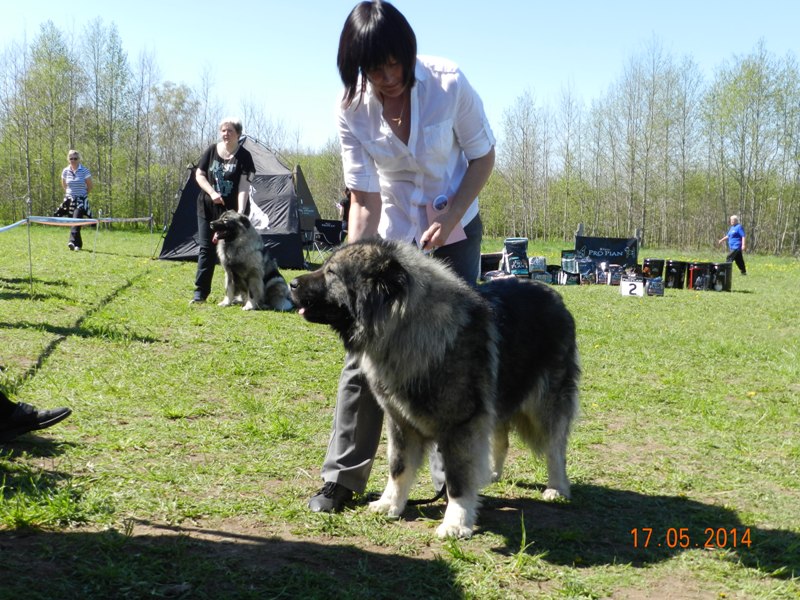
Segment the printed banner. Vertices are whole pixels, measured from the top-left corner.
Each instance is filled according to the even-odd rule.
[[[589,258],[597,264],[604,262],[612,264],[634,267],[637,263],[638,253],[638,242],[636,238],[609,238],[576,236],[575,241],[576,258]]]

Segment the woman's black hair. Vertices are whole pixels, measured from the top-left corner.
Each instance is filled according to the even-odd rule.
[[[404,85],[409,88],[415,84],[414,69],[417,50],[416,37],[412,28],[404,16],[391,3],[380,0],[363,1],[356,5],[348,16],[341,33],[337,58],[337,64],[344,87],[343,103],[345,107],[350,105],[358,93],[362,99],[366,86],[366,72],[384,66],[392,59],[403,67]]]

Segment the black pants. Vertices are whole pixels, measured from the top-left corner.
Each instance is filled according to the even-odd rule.
[[[746,266],[744,261],[743,254],[741,249],[737,249],[731,251],[727,257],[727,262],[734,262],[737,266],[742,274],[746,274]]]
[[[215,266],[218,260],[216,252],[216,248],[212,241],[213,235],[210,225],[210,221],[219,217],[215,216],[210,220],[201,208],[197,215],[199,251],[195,283],[195,291],[205,298],[210,294]],[[219,214],[223,213],[224,207],[223,210],[219,210]]]
[[[75,226],[70,229],[69,244],[73,244],[76,248],[81,248],[82,246],[81,226]],[[84,202],[78,202],[78,203],[73,213],[72,218],[81,219],[87,216]]]

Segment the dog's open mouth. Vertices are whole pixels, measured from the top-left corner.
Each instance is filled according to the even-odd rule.
[[[212,243],[217,244],[221,240],[226,239],[226,230],[222,229],[215,229],[212,225]]]
[[[351,321],[349,313],[344,307],[325,303],[314,303],[301,305],[293,298],[298,310],[298,314],[302,316],[305,320],[310,322],[331,325],[337,328]]]

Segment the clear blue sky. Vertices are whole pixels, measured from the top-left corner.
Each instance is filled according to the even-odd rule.
[[[395,0],[395,5],[405,14],[417,34],[420,53],[446,56],[459,64],[482,97],[495,132],[500,134],[502,114],[527,90],[542,104],[556,105],[561,90],[568,85],[585,104],[605,94],[609,86],[618,79],[627,60],[641,53],[654,38],[676,59],[690,54],[709,78],[724,61],[752,52],[762,37],[771,54],[800,56],[800,3],[796,0],[605,0],[547,0],[485,1],[463,0]],[[115,22],[131,65],[136,65],[141,50],[153,51],[162,79],[197,86],[204,68],[211,72],[216,96],[228,114],[239,114],[242,98],[263,106],[264,114],[298,135],[302,147],[317,148],[336,135],[332,110],[341,90],[335,63],[338,35],[354,0],[244,0],[224,2],[170,0],[122,2],[117,0],[8,0],[0,12],[0,42],[4,50],[13,42],[31,41],[48,18],[63,32],[80,34],[85,22],[100,16],[106,25]]]

